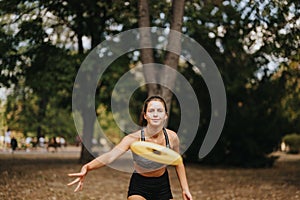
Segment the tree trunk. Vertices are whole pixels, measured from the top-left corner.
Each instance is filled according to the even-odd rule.
[[[181,32],[185,0],[173,0],[172,7],[172,14],[171,29],[178,32],[170,32],[168,40],[168,49],[172,50],[173,52],[168,51],[165,58],[164,64],[172,68],[176,71],[178,66],[179,57],[181,49],[181,38],[179,37]],[[143,67],[144,75],[146,82],[154,82],[159,83],[159,79],[161,79],[163,84],[168,86],[170,89],[174,88],[176,77],[176,73],[171,73],[168,68],[164,68],[164,72],[160,74],[159,70],[154,67],[150,63],[155,63],[152,49],[145,48],[141,50],[141,60],[144,65],[147,64],[149,65]],[[165,87],[162,87],[158,84],[147,84],[148,96],[157,95],[161,95],[165,99],[167,106],[168,110],[170,110],[172,97],[173,96],[172,91]],[[150,19],[148,1],[146,0],[139,0],[139,28],[150,27]],[[143,30],[140,30],[140,42],[141,46],[151,46],[150,29]]]
[[[43,136],[43,132],[42,127],[43,119],[45,118],[46,114],[46,107],[48,102],[48,98],[44,97],[42,97],[47,95],[43,95],[40,100],[39,101],[39,107],[37,121],[38,121],[37,134],[37,144],[39,144],[39,138]]]
[[[93,159],[92,152],[92,142],[94,130],[94,126],[96,119],[93,113],[95,113],[95,106],[93,102],[94,101],[95,101],[92,94],[89,90],[90,85],[89,82],[91,80],[92,74],[95,72],[90,69],[86,69],[83,84],[81,84],[82,89],[83,93],[81,93],[82,99],[78,100],[78,109],[80,109],[80,114],[81,112],[83,126],[82,135],[82,147],[81,156],[79,161],[82,163],[85,163]],[[85,93],[87,91],[89,91],[90,92]],[[93,63],[90,64],[93,65]]]
[[[82,146],[81,153],[79,161],[81,163],[86,163],[92,160],[94,157],[92,154],[92,143],[94,128],[94,124],[95,122],[91,116],[90,113],[94,112],[92,111],[87,111],[91,109],[90,108],[86,108],[86,110],[82,112],[83,122],[83,129],[82,142]]]
[[[164,62],[165,65],[175,70],[171,72],[168,68],[164,68],[164,73],[162,73],[164,76],[162,80],[165,86],[166,84],[170,89],[166,88],[167,87],[162,87],[162,95],[166,102],[168,110],[172,109],[171,108],[171,102],[173,94],[171,90],[174,87],[176,79],[176,73],[175,73],[178,67],[179,56],[181,51],[181,40],[180,35],[182,26],[182,22],[184,11],[184,7],[185,1],[183,0],[173,0],[172,7],[172,17],[171,26],[170,28],[175,32],[170,32],[168,39],[168,44],[167,49],[172,50],[167,52]]]
[[[90,108],[88,104],[89,99],[87,96],[87,102],[84,104],[87,104],[85,108],[81,113],[83,118],[83,131],[82,146],[81,153],[79,161],[81,163],[85,163],[90,161],[94,159],[94,155],[92,153],[92,142],[94,129],[94,125],[96,121],[96,119],[91,116],[90,113],[94,113],[95,112],[94,108]],[[90,22],[91,30],[91,34],[90,32],[91,40],[91,49],[95,48],[95,47],[101,43],[101,37],[105,29],[106,18],[107,20],[108,18],[107,13],[105,9],[103,10],[98,10],[90,14],[92,15],[88,21],[88,25]],[[90,81],[90,77],[89,73],[96,73],[94,72],[86,72],[87,74],[86,81]],[[95,19],[98,19],[99,16],[103,16],[101,20],[96,20],[96,21],[98,25],[96,27],[94,24]],[[111,6],[112,1],[107,1],[109,2]],[[78,35],[82,37],[80,34]],[[79,32],[81,31],[80,29]],[[83,51],[83,46],[82,49]]]
[[[141,61],[143,65],[147,64],[147,66],[143,66],[143,70],[144,76],[146,83],[151,83],[147,85],[148,96],[157,95],[160,93],[160,86],[157,84],[152,84],[159,81],[157,80],[158,76],[158,68],[157,71],[153,65],[155,62],[152,48],[142,48],[141,51]],[[148,1],[146,0],[140,0],[139,3],[138,7],[139,11],[139,28],[141,28],[150,27],[150,23],[149,10]],[[143,47],[152,46],[151,36],[150,29],[140,29],[140,46]]]
[[[82,37],[84,36],[81,34],[76,35],[78,36],[78,52],[81,56],[84,52],[83,45]]]
[[[80,156],[79,163],[84,164],[85,164],[89,162],[94,159],[94,157],[90,151],[90,150],[87,149],[84,143],[81,143],[81,151]]]

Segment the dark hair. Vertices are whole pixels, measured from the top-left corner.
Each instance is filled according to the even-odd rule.
[[[155,96],[151,96],[147,98],[144,102],[142,113],[140,121],[140,124],[143,126],[147,125],[147,121],[143,118],[145,117],[143,117],[147,110],[147,109],[149,102],[154,101],[161,101],[159,102],[163,103],[165,110],[166,113],[168,113],[166,103],[164,99],[160,96],[154,95]]]

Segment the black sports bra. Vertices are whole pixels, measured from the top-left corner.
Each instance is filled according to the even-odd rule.
[[[133,155],[133,160],[140,166],[146,169],[158,169],[164,166],[166,166],[165,165],[142,157],[134,153],[132,153]],[[169,138],[168,137],[167,132],[165,128],[163,128],[163,132],[165,137],[166,145],[167,148],[170,148]],[[145,134],[143,128],[141,130],[141,141],[145,141]]]

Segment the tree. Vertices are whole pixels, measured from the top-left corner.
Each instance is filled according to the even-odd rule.
[[[53,100],[53,96],[58,97],[57,93],[63,98],[54,102],[59,106],[64,106],[70,111],[70,103],[72,91],[72,84],[74,80],[75,73],[86,54],[109,35],[123,30],[118,28],[120,21],[124,22],[123,27],[131,26],[131,20],[134,15],[130,6],[124,6],[124,2],[114,2],[110,1],[104,2],[95,0],[91,0],[83,3],[76,1],[58,1],[54,2],[46,1],[14,1],[1,2],[1,11],[3,14],[1,18],[2,28],[0,32],[3,37],[1,49],[1,55],[2,73],[6,76],[1,76],[1,83],[8,87],[18,83],[21,78],[25,79],[25,85],[33,91],[36,96],[39,107],[37,117],[39,124],[46,116],[46,109]],[[84,137],[87,147],[90,146],[93,133],[93,128],[95,121],[90,121],[88,117],[83,117],[84,121]],[[84,162],[90,158],[89,150],[83,146],[81,161]],[[90,39],[91,43],[90,47],[84,47],[83,41],[84,37]],[[39,125],[37,131],[37,135],[41,135],[43,130]],[[128,10],[125,15],[121,14],[121,10]],[[87,109],[96,110],[85,105]],[[64,80],[63,84],[59,79]],[[69,106],[65,106],[67,101]],[[56,84],[57,81],[62,84]],[[82,115],[86,114],[81,111]],[[116,31],[113,27],[117,27]]]
[[[267,3],[259,1],[251,2],[242,6],[239,1],[225,2],[221,4],[200,4],[193,1],[189,1],[185,25],[187,29],[187,33],[207,49],[219,68],[225,84],[228,102],[226,122],[220,139],[213,150],[202,162],[207,163],[236,165],[240,166],[253,167],[271,166],[274,160],[267,155],[277,148],[281,135],[293,126],[283,114],[280,102],[284,102],[288,95],[284,92],[286,89],[283,83],[287,81],[284,73],[279,75],[277,70],[282,67],[269,68],[269,61],[281,62],[285,67],[289,57],[297,54],[299,43],[299,38],[296,33],[297,9],[298,5],[297,1],[284,2],[271,1]],[[194,152],[198,151],[204,132],[200,131],[186,155],[189,160],[197,161]],[[202,129],[207,127],[207,118],[202,118]],[[196,93],[201,93],[205,92],[205,88]],[[209,101],[206,100],[206,106],[210,106]],[[298,74],[292,73],[295,78]],[[205,110],[202,106],[200,110]]]
[[[225,163],[239,165],[250,164],[256,166],[267,164],[266,155],[274,148],[282,135],[291,132],[298,132],[299,107],[298,103],[299,93],[298,81],[299,73],[299,38],[298,34],[299,8],[299,1],[221,1],[217,0],[201,1],[192,0],[182,1],[165,1],[153,0],[149,5],[147,0],[134,1],[107,1],[91,0],[83,2],[73,1],[11,1],[0,1],[1,22],[0,39],[1,86],[22,89],[26,101],[15,101],[15,105],[9,104],[9,109],[24,108],[16,122],[25,124],[31,111],[39,121],[32,121],[32,128],[37,129],[38,123],[47,124],[41,128],[46,134],[50,125],[43,121],[43,118],[56,115],[50,111],[66,113],[70,112],[70,100],[75,73],[86,55],[96,46],[108,36],[136,27],[166,27],[189,36],[202,45],[209,53],[219,68],[226,87],[228,103],[227,119],[221,138],[211,154],[201,161],[209,163]],[[195,141],[185,156],[188,160],[198,161],[197,154],[210,119],[210,101],[205,83],[188,62],[178,67],[178,54],[143,48],[140,53],[142,64],[162,63],[179,71],[191,82],[198,96],[201,112],[200,127]],[[109,105],[112,88],[120,76],[128,69],[129,63],[138,62],[128,55],[111,65],[109,73],[104,75],[97,88],[96,101],[96,108],[85,106],[93,112],[98,108],[98,104]],[[176,100],[167,89],[157,84],[148,84],[147,95],[160,94],[167,100],[171,118],[169,125],[173,127],[179,126],[170,123],[179,122],[180,114]],[[166,74],[158,69],[152,70],[150,64],[143,68],[146,82],[159,82],[160,75]],[[87,145],[91,142],[94,122],[87,117],[84,126]],[[173,39],[173,35],[169,35],[168,45],[180,50],[179,40]],[[141,45],[150,43],[149,32],[141,32]],[[172,86],[176,77],[172,75],[162,79]],[[140,104],[145,95],[143,91],[133,97]],[[88,159],[89,150],[84,152],[81,158],[82,162]],[[270,61],[280,63],[274,68],[270,68]],[[9,101],[20,96],[19,90],[15,89],[16,94]],[[90,42],[90,46],[85,45],[86,37]],[[78,110],[84,116],[83,110]]]
[[[163,79],[166,84],[172,89],[175,83],[176,75],[165,71],[165,67],[163,73],[160,72],[160,69],[156,69],[150,66],[148,67],[143,67],[144,75],[146,82],[159,82],[158,79]],[[180,0],[176,1],[172,1],[172,17],[171,22],[170,29],[179,32],[181,32],[183,16],[184,16],[184,0]],[[171,102],[173,93],[169,89],[158,84],[147,84],[148,96],[155,95],[161,95],[165,99],[167,106],[168,110],[170,110]],[[147,27],[151,27],[150,20],[150,14],[148,2],[147,0],[139,0],[139,28]],[[165,56],[164,64],[176,70],[178,66],[179,56],[178,54],[168,51]],[[153,49],[143,48],[141,51],[141,60],[143,64],[151,64],[155,63]],[[181,42],[176,36],[173,32],[171,32],[168,39],[168,47],[172,46],[172,48],[179,52],[181,47]],[[151,44],[150,31],[149,29],[141,29],[140,36],[141,34],[141,46],[148,46]]]

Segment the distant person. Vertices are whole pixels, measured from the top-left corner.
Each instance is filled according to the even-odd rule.
[[[9,147],[9,146],[11,142],[11,130],[8,128],[6,132],[5,132],[4,145],[5,148]]]
[[[25,142],[27,147],[30,147],[32,144],[32,137],[26,137]]]
[[[18,145],[17,139],[14,137],[12,137],[10,143],[12,151],[13,152],[17,149]]]
[[[49,149],[52,148],[55,150],[52,152],[56,152],[58,147],[59,147],[59,143],[57,142],[56,137],[52,137],[49,142],[47,147],[47,151],[51,150]]]
[[[27,152],[31,150],[30,149],[32,146],[32,138],[30,137],[26,137],[25,141],[26,149]]]
[[[60,146],[62,147],[66,147],[67,145],[66,141],[64,137],[60,137],[59,140]]]
[[[45,147],[45,139],[42,135],[39,139],[39,146],[43,148]]]

